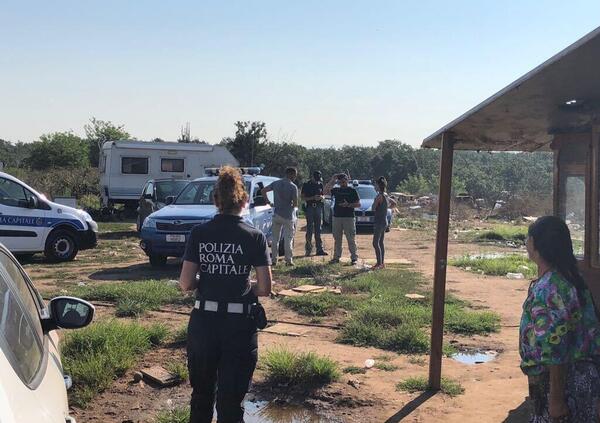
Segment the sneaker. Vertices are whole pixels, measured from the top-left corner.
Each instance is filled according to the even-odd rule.
[[[336,264],[340,262],[340,260],[339,259],[335,259],[335,258],[331,260],[330,259],[329,264]]]
[[[328,253],[325,251],[320,251],[316,253],[316,256],[328,256]]]
[[[359,259],[355,259],[351,260],[351,265],[353,265],[353,266],[357,264],[358,260]]]
[[[295,265],[293,261],[290,261],[285,263],[287,265],[285,266],[290,266],[290,267]]]

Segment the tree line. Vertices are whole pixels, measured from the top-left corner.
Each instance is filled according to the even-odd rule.
[[[286,167],[295,166],[299,170],[299,183],[309,179],[313,171],[320,170],[325,179],[338,172],[348,172],[353,179],[373,179],[379,176],[386,176],[390,191],[399,191],[417,195],[437,194],[439,171],[439,151],[416,148],[397,140],[382,140],[371,146],[309,147],[293,142],[277,140],[270,137],[265,122],[237,121],[235,125],[235,132],[232,136],[223,138],[220,144],[226,146],[239,161],[242,166],[263,166],[265,175],[283,176]],[[548,153],[497,153],[457,151],[455,155],[453,185],[454,193],[465,192],[476,198],[484,198],[492,202],[506,193],[510,195],[534,198],[550,198],[552,191],[552,155]],[[0,139],[0,159],[7,168],[26,180],[38,171],[46,174],[51,170],[77,169],[89,175],[96,175],[93,171],[98,165],[99,152],[103,142],[133,139],[124,126],[93,118],[84,127],[85,136],[81,137],[72,132],[58,132],[41,135],[37,141],[29,143],[20,142],[12,143]],[[179,142],[204,142],[190,137],[189,129],[183,130]],[[152,141],[163,141],[157,138]]]

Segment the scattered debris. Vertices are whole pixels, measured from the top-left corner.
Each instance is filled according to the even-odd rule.
[[[523,273],[510,273],[510,272],[506,274],[506,277],[509,279],[524,279],[524,277]]]
[[[356,379],[349,379],[347,383],[351,386],[355,388],[355,389],[359,389],[360,383],[361,382]]]
[[[297,337],[304,336],[310,331],[310,327],[300,327],[288,324],[282,323],[278,323],[268,327],[262,330],[262,332],[286,336],[292,336]]]
[[[143,377],[143,374],[141,372],[137,371],[135,373],[134,371],[133,378],[134,382],[137,382],[135,383],[142,381]]]
[[[292,290],[298,292],[302,293],[317,292],[322,292],[326,291],[326,287],[325,286],[311,285],[303,285],[296,287],[292,288]]]
[[[153,367],[141,370],[142,375],[147,378],[163,387],[170,386],[175,384],[179,382],[178,376],[172,373],[165,369],[161,366],[153,366]]]
[[[405,297],[409,299],[414,300],[420,301],[425,299],[426,298],[424,295],[413,293],[408,293],[410,294],[405,294]]]
[[[372,368],[374,366],[375,362],[373,359],[367,359],[364,364],[365,368]]]

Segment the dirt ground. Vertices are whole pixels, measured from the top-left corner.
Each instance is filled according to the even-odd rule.
[[[527,422],[527,381],[520,371],[517,345],[520,310],[528,285],[528,281],[482,276],[449,267],[447,289],[458,297],[470,301],[475,307],[487,308],[498,313],[503,321],[500,332],[487,336],[463,337],[448,335],[446,340],[460,346],[501,351],[496,359],[488,363],[473,365],[462,364],[450,358],[443,358],[443,375],[460,381],[465,389],[465,394],[452,398],[442,394],[411,394],[395,391],[396,382],[410,376],[426,376],[428,371],[428,356],[417,358],[393,354],[393,363],[399,368],[391,373],[371,368],[366,374],[344,375],[341,380],[306,398],[306,407],[317,409],[322,417],[318,420],[297,418],[292,421],[391,422]],[[187,403],[191,390],[187,384],[162,389],[143,383],[133,383],[132,374],[134,370],[175,359],[184,362],[186,349],[182,346],[169,346],[152,350],[143,357],[142,362],[95,399],[85,410],[73,410],[78,422],[151,422],[158,411]],[[150,278],[178,278],[178,266],[174,261],[164,270],[151,270],[144,255],[136,249],[135,240],[129,237],[126,245],[129,255],[127,260],[94,260],[94,250],[81,253],[82,261],[60,269],[56,266],[40,264],[26,266],[36,284],[43,290],[53,290],[64,279],[93,283],[108,281]],[[313,351],[333,357],[343,366],[362,366],[366,359],[389,353],[375,348],[361,348],[333,343],[335,329],[308,326],[306,336],[294,337],[265,333],[259,335],[260,350],[277,345],[286,345],[296,350]],[[433,273],[434,231],[393,229],[386,236],[386,256],[389,261],[402,259],[411,261],[415,270],[423,273],[430,281]],[[176,329],[187,322],[186,309],[179,307],[151,313],[143,320],[164,322]],[[265,299],[269,319],[303,322],[310,321],[285,308],[275,300]],[[449,246],[449,256],[503,250],[499,247],[461,243],[455,240]],[[264,387],[258,371],[249,399],[281,400],[284,396],[276,389]],[[361,263],[372,263],[374,256],[369,233],[360,233],[357,238]],[[305,235],[300,224],[295,244],[295,254],[302,255]],[[324,234],[326,250],[331,251],[333,242],[330,234]],[[98,307],[99,316],[111,313],[108,307]],[[58,270],[65,271],[59,276],[49,276]],[[111,236],[100,240],[101,244],[110,240]],[[272,417],[270,421],[284,421]],[[350,379],[355,386],[348,385]]]

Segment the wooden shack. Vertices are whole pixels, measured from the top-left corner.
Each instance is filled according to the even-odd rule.
[[[434,296],[429,377],[430,388],[440,388],[448,237],[453,156],[455,150],[536,152],[545,151],[554,152],[553,203],[554,214],[563,218],[569,223],[583,274],[598,303],[600,299],[600,209],[600,27],[570,46],[424,140],[423,147],[442,149],[434,277]]]

